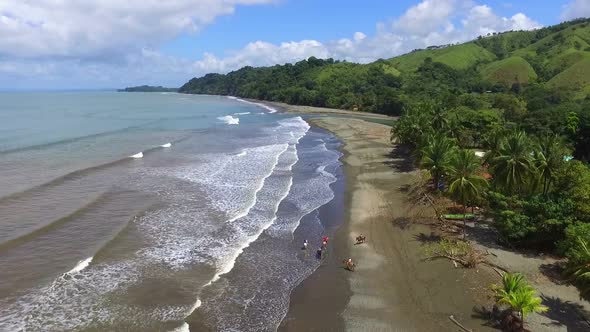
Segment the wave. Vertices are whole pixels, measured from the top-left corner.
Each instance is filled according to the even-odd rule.
[[[139,126],[133,126],[94,134],[64,139],[52,142],[29,146],[21,147],[10,149],[0,151],[0,154],[9,154],[27,151],[37,150],[41,150],[50,147],[64,144],[73,143],[87,139],[91,139],[106,136],[140,128]]]
[[[93,257],[92,256],[78,262],[75,267],[70,270],[71,271],[66,272],[66,275],[70,275],[75,274],[81,271],[87,267],[91,262],[93,259]]]
[[[108,197],[108,193],[103,193],[94,200],[72,212],[58,219],[52,221],[34,229],[28,231],[27,233],[19,235],[13,238],[0,243],[0,252],[3,250],[14,247],[20,244],[31,240],[56,228],[76,218],[81,214],[98,205],[104,202]]]
[[[236,112],[238,113],[234,113],[234,115],[248,115],[252,113],[250,112]]]
[[[222,121],[229,125],[238,125],[239,123],[239,118],[236,118],[230,115],[225,115],[227,116],[218,117],[217,119]]]
[[[243,99],[232,96],[227,96],[227,98],[241,102],[257,106],[265,109],[268,110],[268,113],[276,113],[277,111],[276,109],[270,106],[263,103],[260,103],[248,101]]]
[[[210,281],[203,286],[201,290],[210,286],[217,281],[224,275],[228,273],[233,269],[238,258],[244,251],[248,247],[261,236],[263,232],[269,228],[277,219],[277,213],[280,205],[288,195],[293,185],[293,177],[292,173],[285,188],[274,204],[271,208],[272,217],[261,225],[257,230],[248,236],[236,247],[231,248],[235,250],[229,255],[224,257],[223,261],[216,264],[217,266],[216,272]],[[265,185],[269,178],[277,172],[282,173],[287,170],[291,170],[293,166],[298,160],[295,144],[289,144],[283,152],[277,156],[275,164],[271,173],[263,180],[261,185],[256,192],[254,202],[243,215],[236,219],[247,217],[250,210],[255,206],[260,203],[257,196]],[[198,297],[194,306],[187,312],[187,316],[191,315],[202,303]],[[282,157],[282,163],[287,163],[286,167],[279,167],[279,161]],[[289,153],[295,157],[293,159],[286,155]],[[264,200],[265,205],[268,201]]]
[[[142,158],[145,154],[149,154],[158,150],[166,145],[170,145],[171,146],[188,139],[188,136],[176,140],[158,147],[154,147],[138,153],[134,155],[98,165],[80,169],[71,172],[55,178],[46,182],[29,188],[19,192],[14,193],[1,197],[0,198],[0,204],[5,201],[21,198],[26,195],[34,193],[40,190],[58,186],[68,181],[77,179],[95,172],[123,164],[129,161],[129,158]]]
[[[293,130],[297,130],[298,136],[290,135],[292,140],[287,145],[286,149],[277,156],[275,165],[273,165],[272,172],[262,181],[261,186],[257,189],[254,202],[242,216],[247,217],[249,211],[260,201],[257,199],[258,194],[270,177],[276,172],[284,173],[286,171],[291,172],[292,168],[299,160],[297,152],[297,145],[302,137],[306,134],[310,127],[301,117],[295,117],[278,121],[281,128],[290,128],[289,134],[293,134]],[[271,227],[276,222],[277,218],[278,209],[280,205],[290,193],[293,186],[293,177],[291,173],[288,184],[272,209],[272,218],[258,229],[259,230],[246,238],[236,249],[233,253],[225,258],[224,262],[218,266],[215,274],[209,282],[203,286],[201,290],[211,285],[218,280],[225,274],[229,273],[235,265],[237,259],[252,243],[258,239],[263,232]],[[188,312],[187,317],[203,304],[198,297],[195,304]],[[278,162],[282,157],[286,166],[280,167]]]
[[[167,143],[162,145],[159,147],[168,148],[172,146],[172,144],[171,143]]]
[[[257,200],[257,196],[260,191],[264,186],[264,184],[267,178],[270,177],[276,168],[279,161],[280,156],[289,148],[289,144],[285,144],[284,150],[283,150],[278,154],[276,156],[273,164],[270,171],[262,180],[256,188],[254,192],[254,197],[250,204],[240,213],[233,217],[228,220],[228,222],[232,222],[247,215],[250,211],[256,204]]]
[[[247,154],[247,153],[245,150],[235,155],[238,157],[246,156]]]
[[[190,332],[189,326],[185,321],[182,325],[172,330],[171,332]]]
[[[143,152],[140,152],[136,154],[130,156],[130,158],[136,159],[140,159],[143,158],[144,154],[143,156]]]

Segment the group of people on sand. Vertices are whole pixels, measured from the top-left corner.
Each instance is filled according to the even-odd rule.
[[[316,259],[321,260],[323,256],[324,251],[327,249],[329,238],[328,236],[323,236],[322,239],[322,245],[317,249],[316,254]],[[356,264],[352,261],[352,257],[348,259],[343,261],[344,267],[350,271],[354,271]],[[360,244],[365,242],[366,241],[366,237],[362,234],[360,234],[360,235],[356,237],[356,244]],[[304,240],[303,246],[302,248],[303,250],[307,250],[309,244],[307,240]]]
[[[330,237],[324,236],[322,238],[322,245],[317,249],[316,253],[316,257],[317,259],[321,259],[324,251],[327,247],[328,242]],[[305,250],[307,250],[309,245],[308,241],[306,240],[305,239],[303,245],[302,249]]]

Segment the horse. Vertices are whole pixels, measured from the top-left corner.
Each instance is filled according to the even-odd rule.
[[[344,267],[348,270],[354,272],[356,264],[353,263],[351,259],[347,260],[343,260]]]
[[[357,244],[361,244],[365,242],[366,240],[366,236],[362,235],[360,235],[356,237],[356,242]]]

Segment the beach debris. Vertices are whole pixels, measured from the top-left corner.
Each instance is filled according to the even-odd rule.
[[[366,242],[366,236],[365,236],[361,233],[360,235],[356,237],[356,244],[361,244],[365,242]]]
[[[467,332],[473,332],[473,330],[472,329],[468,329],[459,322],[454,318],[454,315],[450,315],[449,318],[452,322],[464,331]]]

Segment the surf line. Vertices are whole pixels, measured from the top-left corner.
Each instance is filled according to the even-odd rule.
[[[133,155],[129,156],[129,158],[136,159],[140,159],[144,157],[144,155],[143,151],[140,152]],[[163,144],[157,147],[166,148],[170,148],[172,145],[173,144],[169,142],[164,144]],[[154,149],[149,149],[151,150],[145,151],[148,152]]]
[[[238,248],[230,258],[231,258],[227,263],[218,268],[212,279],[201,288],[201,292],[218,280],[225,274],[229,273],[234,268],[236,260],[243,252],[247,248],[266,230],[276,222],[278,209],[281,202],[288,196],[293,184],[293,177],[291,177],[288,185],[285,191],[277,201],[274,208],[273,218],[261,228],[258,232],[247,238],[243,245]],[[276,161],[271,172],[262,182],[261,189],[264,185],[264,182],[275,172],[280,156],[288,151],[290,144],[286,144],[286,148],[276,157]],[[196,303],[187,311],[185,316],[188,317],[197,309],[202,305],[202,302],[197,295]],[[299,160],[297,158],[293,163],[289,165],[289,170],[292,170],[293,165]],[[248,212],[255,204],[255,203],[248,208]],[[257,195],[260,189],[256,191],[255,196]],[[240,217],[231,219],[234,221]]]
[[[265,109],[268,110],[269,113],[275,113],[278,111],[274,108],[269,106],[262,103],[251,102],[246,100],[242,99],[232,96],[228,96],[227,98],[245,103],[257,106]]]
[[[76,266],[69,271],[64,274],[69,275],[77,273],[85,269],[91,262],[93,260],[93,256],[92,256],[80,261],[76,264]]]

